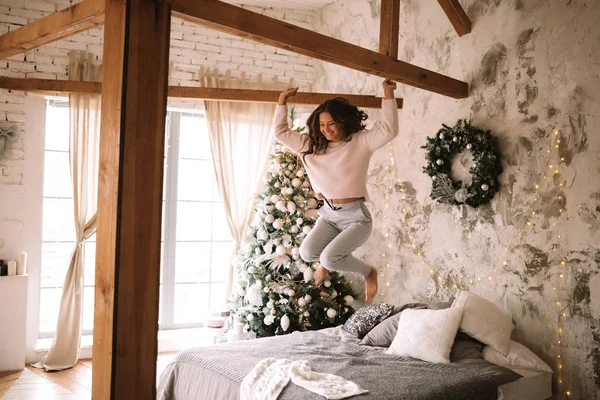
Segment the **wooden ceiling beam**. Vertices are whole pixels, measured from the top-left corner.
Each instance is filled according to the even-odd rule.
[[[210,88],[175,86],[169,86],[169,97],[178,98],[189,98],[209,100],[232,101],[245,102],[243,101],[277,103],[280,91],[262,90],[233,89],[217,88]],[[338,94],[328,93],[298,92],[296,96],[288,99],[288,104],[311,105],[317,105],[335,97],[344,97],[354,105],[358,107],[369,108],[381,108],[381,98],[369,95]],[[398,107],[402,109],[403,99],[396,99]]]
[[[401,83],[455,98],[468,98],[468,84],[452,78],[343,41],[235,6],[216,0],[170,0],[174,15],[185,20],[200,24],[219,31],[238,36],[321,60],[397,81]]]
[[[460,4],[458,0],[438,0],[438,2],[446,14],[455,30],[460,37],[471,32],[471,22],[469,18]]]
[[[99,82],[89,82],[62,80],[40,79],[28,78],[26,79],[20,78],[0,77],[0,89],[51,94],[100,94],[102,90],[102,84]]]
[[[398,59],[399,22],[400,14],[400,0],[381,0],[380,19],[379,53]]]
[[[0,36],[0,59],[4,59],[31,49],[39,47],[92,28],[104,23],[104,0],[83,0],[82,2],[63,10],[44,17],[15,30]]]
[[[274,103],[278,102],[279,91],[217,88],[209,88],[178,86],[168,86],[168,96],[174,98],[184,98],[210,100],[249,102],[267,102]],[[86,94],[100,94],[102,90],[102,82],[88,82],[59,80],[29,79],[0,77],[0,89],[5,89],[29,92],[35,92],[49,94],[69,94],[73,93]],[[381,108],[381,98],[368,95],[299,92],[296,96],[288,100],[289,104],[317,105],[329,99],[336,97],[344,97],[357,107],[370,108]],[[396,99],[398,108],[402,108],[403,99]]]

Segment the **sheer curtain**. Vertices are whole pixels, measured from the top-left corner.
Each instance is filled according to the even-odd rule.
[[[79,95],[71,94],[69,98],[70,132],[70,148],[69,153],[74,203],[74,216],[76,236],[76,243],[71,255],[70,262],[64,284],[55,336],[53,343],[47,355],[34,366],[48,370],[60,370],[72,367],[77,363],[80,348],[83,282],[83,244],[96,232],[97,190],[101,99],[101,95]],[[101,81],[101,65],[93,62],[93,56],[89,53],[72,51],[70,55],[69,72],[69,80],[82,81]]]
[[[261,186],[262,178],[266,170],[268,157],[274,139],[272,125],[276,103],[205,101],[206,118],[209,132],[215,172],[221,199],[224,205],[226,219],[235,245],[234,256],[239,247],[244,231],[251,220],[254,212],[254,198]],[[203,87],[215,88],[260,89],[280,90],[283,86],[278,84],[276,79],[272,82],[262,82],[261,75],[253,83],[243,75],[240,80],[233,80],[229,71],[223,76],[216,70],[201,69],[200,80]],[[227,296],[230,293],[233,281],[233,267],[230,262],[228,273]]]

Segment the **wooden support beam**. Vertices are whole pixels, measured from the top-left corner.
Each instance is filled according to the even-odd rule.
[[[361,47],[339,40],[229,4],[216,0],[171,0],[172,7],[177,17],[206,26],[213,29],[253,40],[265,44],[288,50],[314,58],[333,63],[364,72],[394,80],[398,82],[455,98],[468,98],[468,84],[463,82]]]
[[[280,91],[235,89],[169,86],[169,97],[180,98],[189,98],[210,100],[250,102],[260,102],[277,103]],[[329,99],[336,97],[343,97],[358,107],[369,108],[381,108],[381,98],[368,95],[338,94],[327,93],[298,92],[296,96],[288,99],[288,104],[317,105]],[[395,99],[400,109],[403,103],[402,99]]]
[[[106,0],[102,100],[96,265],[92,397],[96,400],[154,399],[156,395],[156,374],[159,295],[163,171],[170,23],[171,12],[166,0]]]
[[[208,100],[250,102],[269,102],[274,103],[278,102],[279,91],[239,89],[191,87],[184,86],[168,86],[168,96],[175,98],[188,98]],[[52,94],[87,93],[95,93],[100,94],[102,90],[102,84],[98,82],[88,82],[57,80],[31,79],[0,77],[0,89],[6,89],[30,92],[36,92]],[[296,96],[287,100],[289,104],[317,105],[329,99],[336,97],[344,97],[357,107],[370,108],[381,108],[381,98],[369,95],[299,92]],[[398,108],[402,108],[403,103],[402,99],[396,99]]]
[[[400,13],[400,0],[381,0],[380,17],[379,53],[383,54],[396,59],[398,58],[399,23]]]
[[[438,0],[438,2],[448,17],[451,23],[458,34],[460,36],[467,34],[471,32],[471,22],[469,18],[460,4],[458,0]]]
[[[0,36],[0,59],[4,59],[9,57],[44,45],[89,29],[104,23],[104,0],[83,0],[82,2],[61,11],[52,14],[35,21],[27,25]]]
[[[89,82],[64,80],[36,79],[32,78],[28,79],[18,78],[0,77],[0,89],[4,89],[28,92],[32,92],[52,94],[100,94],[102,89],[102,83],[98,82]]]

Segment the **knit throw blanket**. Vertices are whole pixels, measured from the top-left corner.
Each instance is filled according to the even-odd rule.
[[[240,400],[276,400],[290,380],[295,384],[328,399],[341,399],[369,392],[361,388],[358,385],[339,376],[331,374],[314,372],[308,365],[308,361],[303,360],[295,361],[284,359],[266,358],[258,363],[243,380],[240,387]]]

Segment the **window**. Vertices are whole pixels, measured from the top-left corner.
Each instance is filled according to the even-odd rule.
[[[223,309],[226,290],[228,267],[233,249],[233,242],[228,228],[215,177],[206,122],[203,115],[177,112],[169,112],[167,120],[167,130],[163,209],[163,262],[161,285],[161,309],[159,321],[161,329],[196,326],[201,324],[207,311]]]
[[[64,281],[69,264],[71,253],[75,245],[74,208],[69,162],[69,116],[68,99],[54,99],[46,100],[46,114],[44,156],[44,166],[42,240],[42,259],[40,285],[40,313],[39,338],[54,337]],[[84,250],[83,334],[91,334],[93,325],[95,245],[95,235],[85,243]]]
[[[227,274],[233,244],[227,225],[215,178],[206,124],[203,115],[177,112],[168,112],[163,198],[163,219],[160,312],[160,329],[168,329],[201,326],[207,311],[223,309]],[[68,100],[51,98],[46,103],[42,252],[39,338],[54,337],[64,280],[75,241],[75,232],[73,220],[73,198],[69,166],[69,117]],[[95,236],[86,242],[84,251],[83,333],[91,334],[93,330],[95,242]]]

